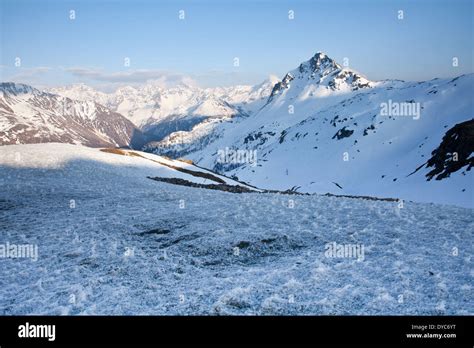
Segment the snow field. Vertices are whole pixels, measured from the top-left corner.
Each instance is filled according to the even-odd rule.
[[[27,259],[0,259],[0,313],[4,315],[25,314],[229,314],[260,315],[283,314],[473,314],[472,285],[472,252],[474,224],[473,210],[454,206],[405,202],[403,208],[398,208],[397,202],[375,201],[313,195],[309,196],[258,193],[238,194],[166,184],[147,179],[145,173],[158,170],[143,159],[102,153],[97,150],[67,145],[46,144],[38,145],[5,146],[0,148],[0,242],[38,244],[39,257],[37,262]],[[329,258],[325,256],[325,245],[332,242],[363,244],[365,251],[364,261],[353,258]],[[19,162],[12,162],[12,152],[21,154]],[[49,166],[41,164],[49,158]]]

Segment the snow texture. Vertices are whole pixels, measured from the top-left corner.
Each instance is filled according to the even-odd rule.
[[[472,315],[474,311],[473,291],[473,245],[474,217],[472,209],[443,205],[406,202],[400,207],[399,202],[367,200],[316,195],[289,195],[274,193],[254,193],[238,194],[166,184],[147,179],[149,175],[183,175],[167,167],[136,156],[123,156],[85,147],[63,144],[0,146],[0,243],[38,244],[39,256],[36,262],[29,259],[0,259],[0,313],[4,315],[39,314],[77,315],[82,314],[193,314],[217,315],[362,314],[449,314]],[[364,246],[364,259],[326,257],[325,245],[334,242],[341,244],[360,244]]]

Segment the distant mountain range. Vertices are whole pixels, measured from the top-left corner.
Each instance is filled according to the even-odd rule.
[[[51,89],[48,92],[84,101],[95,101],[123,115],[135,124],[146,136],[148,142],[159,142],[175,132],[188,132],[201,123],[212,129],[216,123],[226,122],[235,117],[245,117],[251,114],[261,105],[270,94],[274,84],[278,82],[275,78],[271,78],[256,86],[241,86],[217,88],[208,88],[204,89],[183,84],[174,88],[165,89],[151,82],[140,87],[125,87],[117,89],[114,93],[106,94],[83,84]]]
[[[90,146],[109,146],[130,147],[176,158],[185,156],[201,166],[230,175],[261,188],[350,195],[367,195],[400,197],[408,199],[473,206],[472,172],[474,145],[474,73],[450,79],[435,79],[423,82],[406,82],[397,80],[371,81],[358,72],[340,65],[321,51],[289,72],[279,81],[273,78],[259,85],[204,89],[186,85],[165,89],[151,83],[138,87],[124,87],[111,94],[103,93],[83,84],[41,91],[22,84],[4,83],[0,84],[0,144],[51,142],[75,143]]]

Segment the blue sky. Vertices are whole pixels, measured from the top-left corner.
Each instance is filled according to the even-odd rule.
[[[1,79],[46,86],[82,82],[102,87],[143,82],[148,79],[162,79],[170,82],[192,80],[203,86],[226,85],[260,82],[271,74],[279,77],[319,51],[323,51],[340,63],[347,57],[351,67],[373,80],[392,78],[411,80],[424,80],[436,77],[448,77],[473,72],[473,6],[471,0],[324,0],[250,0],[232,1],[228,0],[146,1],[90,0],[70,1],[1,0]],[[458,57],[459,67],[452,67],[452,57]],[[185,10],[185,20],[179,20],[179,10]],[[16,57],[21,58],[21,67],[14,66]],[[398,10],[403,10],[404,19],[398,19]],[[74,10],[76,19],[70,20],[70,10]],[[240,66],[234,67],[234,57],[238,57]],[[294,19],[290,20],[287,13],[294,10]],[[130,66],[123,66],[127,56],[130,60]]]

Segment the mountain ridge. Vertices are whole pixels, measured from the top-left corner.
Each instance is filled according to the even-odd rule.
[[[415,82],[395,80],[371,81],[356,71],[343,67],[325,54],[319,51],[312,57],[286,73],[280,81],[270,80],[255,86],[242,86],[202,89],[192,86],[178,86],[166,90],[152,84],[140,88],[124,87],[113,97],[99,93],[97,98],[119,110],[130,112],[147,120],[138,131],[144,133],[142,150],[175,158],[186,156],[198,165],[266,189],[284,191],[292,189],[307,193],[324,193],[344,195],[366,195],[382,197],[400,197],[415,200],[420,198],[432,202],[474,206],[473,193],[469,183],[472,178],[472,150],[471,123],[474,107],[471,95],[474,88],[474,74],[461,75],[455,78]],[[94,90],[83,84],[76,87],[82,94],[82,99],[94,98]],[[461,149],[460,163],[449,165],[453,149]],[[67,89],[58,91],[66,95],[72,91]],[[146,113],[148,109],[156,113],[151,117]],[[4,104],[4,112],[9,112],[8,105]],[[61,97],[48,94],[53,100]],[[251,163],[245,161],[249,158],[256,159]],[[85,100],[83,108],[91,104]],[[453,138],[450,134],[462,135]]]
[[[103,146],[134,147],[143,147],[143,135],[130,121],[121,115],[93,101],[79,101],[47,92],[41,91],[28,85],[7,82],[0,84],[0,144],[40,143],[45,142],[59,142],[81,144],[93,147]]]

